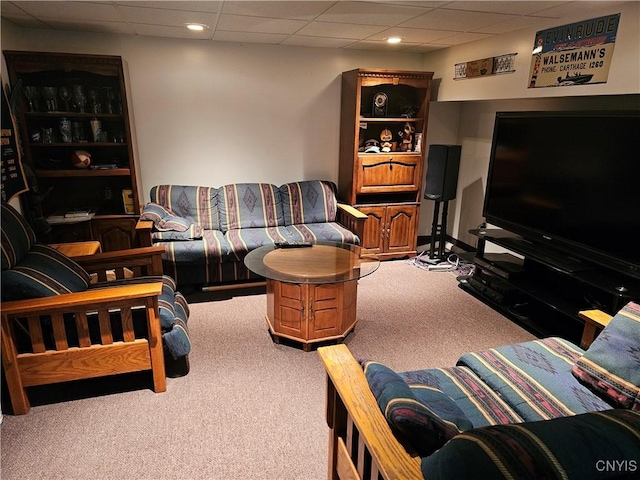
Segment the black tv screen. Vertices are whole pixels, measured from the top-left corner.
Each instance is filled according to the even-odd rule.
[[[498,112],[496,116],[483,214],[487,222],[585,261],[597,263],[640,279],[640,111],[621,111],[617,112]]]

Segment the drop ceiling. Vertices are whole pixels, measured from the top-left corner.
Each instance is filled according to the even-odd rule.
[[[234,0],[214,1],[5,1],[0,2],[0,15],[20,27],[49,30],[94,32],[172,38],[189,38],[204,41],[254,43],[311,47],[398,51],[421,53],[478,40],[541,24],[545,26],[568,17],[575,18],[576,12],[582,13],[585,19],[590,17],[590,12],[625,2],[605,1],[332,1],[238,1]],[[201,32],[192,32],[184,27],[189,22],[208,26]],[[384,41],[391,36],[400,36],[403,41],[395,46]]]

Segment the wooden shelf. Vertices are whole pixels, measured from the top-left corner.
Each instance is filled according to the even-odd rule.
[[[383,123],[387,122],[392,123],[401,123],[410,122],[408,123],[416,122],[421,123],[425,119],[421,118],[417,118],[395,117],[360,117],[360,122],[368,122]]]
[[[117,169],[75,169],[53,170],[36,170],[35,172],[38,177],[49,178],[80,177],[99,177],[122,176],[130,176],[131,172],[129,168],[119,168]]]

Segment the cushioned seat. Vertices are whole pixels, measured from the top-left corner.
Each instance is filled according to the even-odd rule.
[[[176,291],[176,285],[173,279],[167,276],[141,276],[136,278],[91,284],[91,275],[76,262],[48,245],[36,243],[36,237],[30,226],[14,208],[3,202],[2,207],[2,302],[24,300],[112,287],[163,281],[162,293],[159,298],[159,306],[162,331],[165,346],[174,359],[188,355],[191,347],[187,326],[189,312],[187,303],[183,296]]]

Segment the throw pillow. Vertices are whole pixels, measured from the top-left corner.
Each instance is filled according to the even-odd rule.
[[[152,221],[155,225],[166,217],[175,215],[171,210],[163,206],[156,203],[150,202],[145,205],[141,214],[140,220]]]
[[[183,231],[160,231],[152,232],[152,239],[162,241],[182,241],[197,240],[202,238],[203,234],[203,229],[200,225],[191,224],[187,230]]]
[[[613,317],[611,321],[591,345],[582,357],[578,359],[573,367],[572,372],[576,378],[610,401],[614,406],[629,408],[640,411],[640,305],[630,302]]]
[[[45,297],[55,295],[85,291],[88,287],[91,279],[88,273],[78,264],[55,249],[43,244],[32,245],[31,251],[13,269],[2,272],[2,300],[6,301]]]
[[[161,220],[156,224],[156,228],[161,231],[169,231],[184,232],[188,230],[191,225],[191,222],[184,218],[173,215],[168,215]]]
[[[428,455],[444,445],[447,441],[462,431],[473,428],[472,424],[452,399],[440,391],[432,387],[422,391],[420,401],[414,394],[411,387],[396,373],[380,363],[365,361],[363,365],[364,372],[372,392],[392,429],[406,438],[419,455],[424,456]]]

